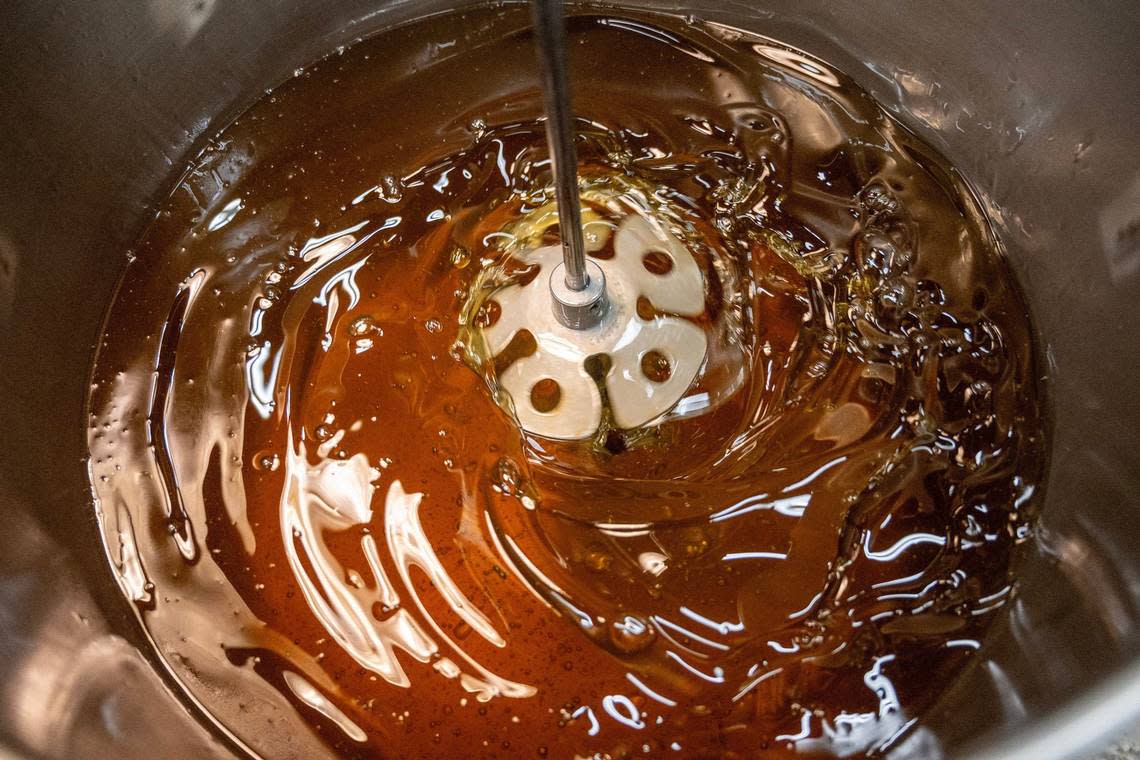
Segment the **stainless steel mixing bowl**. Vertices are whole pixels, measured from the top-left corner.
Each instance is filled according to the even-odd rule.
[[[1140,6],[1131,1],[1001,0],[631,0],[635,4],[704,17],[767,34],[817,54],[848,72],[948,156],[976,187],[1024,285],[1043,339],[1053,407],[1051,473],[1036,542],[1023,566],[1022,590],[968,672],[945,697],[909,747],[915,754],[1045,758],[1078,756],[1140,715],[1140,527],[1140,337]],[[14,754],[51,757],[228,757],[237,749],[212,736],[206,719],[162,676],[106,566],[86,486],[84,401],[88,372],[104,312],[131,245],[155,200],[172,184],[190,147],[295,69],[354,37],[456,4],[430,0],[9,0],[0,7],[0,501],[0,736]]]

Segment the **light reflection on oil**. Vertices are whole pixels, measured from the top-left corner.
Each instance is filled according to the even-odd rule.
[[[1026,536],[1042,462],[1029,327],[1017,290],[987,231],[977,228],[969,194],[936,155],[827,64],[771,41],[679,19],[596,15],[573,20],[584,200],[598,225],[635,206],[663,220],[692,251],[709,289],[700,322],[714,338],[697,381],[659,425],[627,431],[605,422],[594,439],[574,444],[521,435],[495,397],[494,378],[470,343],[472,323],[493,317],[484,285],[534,274],[509,262],[511,252],[556,240],[537,91],[518,77],[534,60],[521,9],[445,15],[345,50],[277,89],[206,146],[147,232],[110,315],[91,391],[90,466],[110,556],[127,594],[171,669],[230,732],[256,750],[280,740],[305,755],[544,756],[725,753],[731,756],[865,755],[915,732],[924,712],[979,648],[989,622],[1014,593],[1013,551]]]

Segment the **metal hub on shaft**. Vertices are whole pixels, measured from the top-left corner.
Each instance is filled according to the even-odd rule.
[[[554,269],[549,278],[549,286],[554,315],[562,325],[575,330],[586,330],[596,327],[605,316],[608,305],[605,276],[603,271],[597,263],[590,261],[586,263],[587,280],[585,286],[579,290],[572,290],[568,284],[565,262],[559,263]]]

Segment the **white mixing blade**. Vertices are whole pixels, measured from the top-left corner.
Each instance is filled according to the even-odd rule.
[[[655,420],[673,407],[696,378],[706,354],[707,340],[703,329],[682,317],[702,314],[705,296],[701,271],[689,251],[664,228],[641,216],[629,215],[618,224],[614,244],[615,256],[610,259],[592,259],[605,273],[609,310],[600,325],[581,331],[563,326],[554,316],[548,284],[549,273],[562,261],[561,246],[542,247],[521,257],[526,263],[540,266],[540,274],[525,285],[509,285],[494,294],[502,316],[483,331],[490,354],[499,355],[522,329],[531,332],[538,347],[534,354],[514,361],[498,380],[511,398],[521,427],[540,436],[559,439],[582,439],[595,433],[602,421],[602,398],[594,381],[585,370],[586,358],[605,353],[612,362],[604,383],[615,425],[631,429]],[[587,250],[598,251],[612,230],[608,223],[592,222],[586,225]],[[651,378],[642,370],[643,360],[654,351],[668,364],[668,378]],[[637,315],[637,299],[646,298],[658,311],[670,314],[646,320]],[[646,262],[650,253],[663,254],[668,262]],[[550,394],[550,382],[535,389],[545,379],[556,383],[557,393]]]

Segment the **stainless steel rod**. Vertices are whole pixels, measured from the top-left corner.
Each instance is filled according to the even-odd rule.
[[[589,283],[586,264],[577,181],[577,160],[567,71],[566,39],[562,0],[531,0],[546,116],[546,132],[553,172],[559,216],[559,225],[565,265],[565,280],[567,288],[576,292],[585,289]]]

